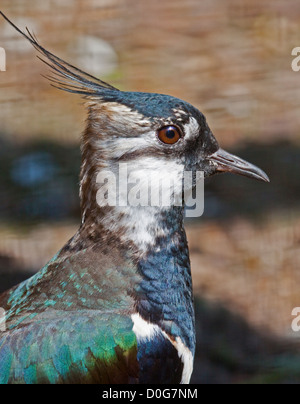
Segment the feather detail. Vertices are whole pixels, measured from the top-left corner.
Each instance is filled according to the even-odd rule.
[[[35,36],[26,27],[27,34],[17,27],[13,22],[9,20],[7,16],[0,11],[0,13],[3,17],[12,27],[29,41],[33,46],[43,57],[37,56],[41,61],[51,68],[53,75],[45,76],[51,83],[52,86],[61,90],[82,95],[86,97],[91,96],[95,96],[110,92],[119,92],[119,90],[111,85],[95,77],[72,65],[55,55],[40,45]]]

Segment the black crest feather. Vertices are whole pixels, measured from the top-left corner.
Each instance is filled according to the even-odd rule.
[[[1,10],[0,13],[7,22],[18,32],[25,37],[42,56],[43,57],[37,56],[40,60],[51,68],[53,75],[44,76],[51,82],[53,87],[69,92],[79,94],[83,96],[95,96],[108,93],[106,92],[119,92],[118,89],[103,81],[93,76],[70,64],[55,55],[40,45],[35,36],[26,28],[27,33],[24,32],[11,21],[8,18]]]

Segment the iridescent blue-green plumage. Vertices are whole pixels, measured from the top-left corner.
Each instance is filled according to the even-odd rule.
[[[90,257],[93,253],[89,254],[84,250],[65,259],[55,258],[39,273],[2,297],[0,303],[7,311],[6,323],[7,331],[0,336],[0,383],[7,383],[67,383],[71,382],[94,383],[134,382],[137,378],[136,361],[137,341],[132,329],[133,324],[128,314],[134,303],[123,286],[124,279],[132,279],[133,284],[137,280],[132,267],[128,262],[124,262],[123,268],[117,267],[110,261],[110,267],[101,272],[101,281],[96,273],[95,262]],[[105,265],[105,255],[103,260],[98,260],[97,265]],[[115,261],[119,266],[117,257]]]
[[[138,342],[133,329],[132,314],[136,313],[138,305],[144,317],[160,325],[166,332],[181,335],[174,327],[180,328],[178,314],[168,301],[183,305],[181,313],[185,313],[191,296],[183,300],[178,287],[172,295],[168,292],[174,288],[174,282],[180,283],[179,267],[177,263],[170,261],[169,268],[177,276],[175,281],[165,269],[169,265],[158,256],[158,262],[135,262],[129,250],[121,248],[107,248],[95,243],[75,252],[71,247],[72,240],[49,264],[33,277],[0,297],[0,305],[7,311],[6,320],[7,331],[0,334],[0,383],[123,383],[180,382],[183,365],[174,346],[162,334],[152,341]],[[169,297],[164,296],[163,289],[169,293]]]
[[[2,337],[0,341],[0,358],[1,364],[0,383],[25,383],[29,384],[44,383],[133,383],[137,380],[136,345],[136,339],[132,329],[132,323],[128,317],[115,314],[103,313],[99,316],[95,313],[84,311],[73,313],[68,313],[49,310],[46,319],[35,314],[27,318],[21,328],[8,332],[7,336]],[[35,317],[35,322],[30,321],[30,317]]]
[[[186,102],[167,95],[123,92],[67,63],[42,47],[30,33],[25,34],[0,12],[5,19],[36,48],[54,74],[50,79],[55,87],[84,96],[88,112],[87,126],[82,138],[82,162],[80,188],[82,224],[78,232],[54,258],[35,276],[0,296],[0,307],[6,310],[6,331],[0,331],[0,383],[188,383],[192,372],[195,347],[195,330],[191,273],[188,248],[184,227],[183,172],[203,171],[205,177],[221,172],[227,171],[266,181],[268,177],[260,169],[220,149],[202,113]],[[172,201],[165,205],[137,204],[99,204],[99,174],[119,172],[121,163],[128,168],[125,182],[136,169],[141,175],[139,196],[149,195],[148,179],[152,170],[153,190],[159,189],[161,180],[168,179],[172,185],[163,189],[171,192]],[[176,134],[174,143],[159,136],[167,127],[172,128],[171,133]],[[195,184],[190,182],[187,192],[192,192]]]

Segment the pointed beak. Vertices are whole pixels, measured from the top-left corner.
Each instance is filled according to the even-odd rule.
[[[259,168],[244,160],[236,156],[229,153],[222,149],[220,149],[208,158],[215,166],[217,172],[228,172],[239,175],[244,176],[261,181],[266,182],[270,182],[270,180],[266,173]]]

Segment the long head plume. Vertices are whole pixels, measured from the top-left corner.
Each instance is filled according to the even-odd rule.
[[[119,91],[118,89],[103,81],[79,69],[53,54],[39,44],[35,36],[26,28],[26,34],[11,21],[8,18],[1,10],[0,13],[7,22],[18,32],[27,39],[42,56],[37,56],[40,60],[50,67],[52,71],[52,75],[44,76],[51,81],[51,85],[56,88],[69,92],[79,94],[85,97],[108,95]]]

